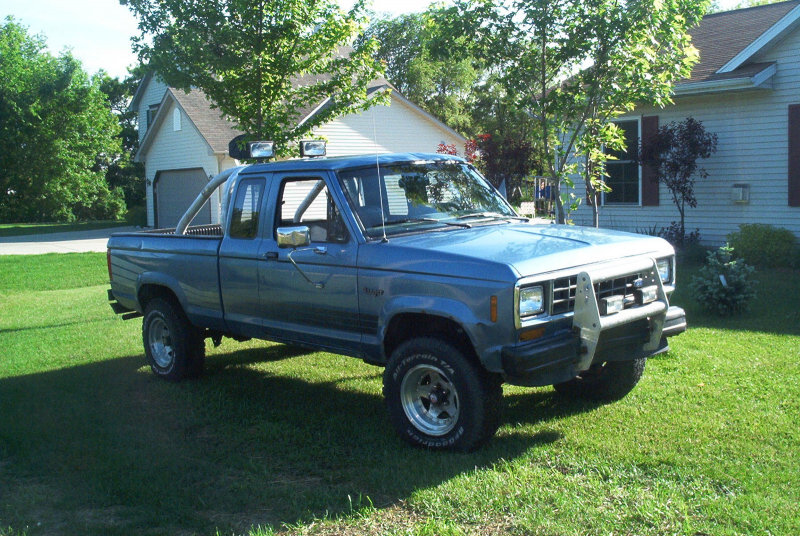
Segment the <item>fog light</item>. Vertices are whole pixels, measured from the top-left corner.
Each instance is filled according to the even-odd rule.
[[[600,311],[600,315],[604,316],[616,313],[624,309],[624,296],[609,296],[611,297],[602,298],[599,305]]]
[[[642,305],[656,301],[658,297],[658,287],[654,285],[644,288],[635,290],[635,295],[637,305]]]

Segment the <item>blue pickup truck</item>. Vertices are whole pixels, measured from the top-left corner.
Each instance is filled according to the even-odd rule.
[[[674,248],[660,238],[573,226],[535,225],[519,216],[474,167],[459,158],[438,154],[390,154],[386,155],[298,159],[250,165],[226,171],[209,183],[177,228],[114,234],[107,243],[112,308],[127,318],[143,316],[143,342],[147,360],[154,374],[173,382],[202,373],[206,340],[262,338],[352,356],[384,368],[383,389],[390,419],[402,439],[433,449],[472,450],[490,439],[499,427],[503,383],[526,386],[553,385],[561,395],[598,400],[618,400],[638,383],[648,357],[668,350],[667,338],[686,331],[685,311],[668,303],[675,284]],[[218,186],[221,198],[221,225],[189,227],[192,216]]]

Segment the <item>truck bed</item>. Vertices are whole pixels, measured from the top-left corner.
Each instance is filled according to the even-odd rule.
[[[156,285],[171,289],[186,308],[185,313],[199,325],[223,327],[223,309],[220,295],[218,254],[223,235],[220,225],[191,226],[185,235],[174,235],[175,228],[116,233],[109,239],[108,247],[112,254],[110,259],[113,276],[111,283],[114,295],[121,304],[131,309],[141,311],[136,299],[136,291],[144,285]]]

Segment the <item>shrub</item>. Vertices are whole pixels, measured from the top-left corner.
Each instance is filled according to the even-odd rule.
[[[146,227],[147,225],[147,214],[145,206],[134,206],[129,208],[125,216],[125,219],[128,224],[133,226]]]
[[[787,229],[764,224],[740,224],[739,231],[729,234],[727,238],[731,247],[736,251],[736,255],[750,263],[768,268],[779,267],[791,267],[794,260],[798,258],[796,239],[793,233]]]
[[[680,248],[700,243],[700,233],[698,229],[687,234],[678,222],[673,221],[668,227],[659,229],[658,236],[665,239],[676,248]]]
[[[700,275],[693,277],[690,287],[695,298],[703,309],[722,316],[726,316],[743,312],[747,310],[750,300],[754,298],[756,293],[751,277],[755,269],[741,260],[732,259],[733,248],[727,245],[708,253],[706,264],[700,270]]]

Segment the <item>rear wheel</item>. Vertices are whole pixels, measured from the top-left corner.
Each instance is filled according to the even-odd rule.
[[[155,298],[147,304],[142,327],[145,352],[149,364],[154,374],[170,381],[178,381],[184,378],[196,377],[201,374],[205,356],[205,342],[201,331],[192,326],[181,309],[171,301],[161,298]]]
[[[587,370],[582,372],[576,377],[568,381],[554,385],[555,390],[562,395],[600,402],[614,401],[622,399],[637,385],[645,368],[646,358],[632,360],[595,363]]]
[[[409,443],[434,449],[469,451],[479,446],[493,436],[499,425],[502,390],[500,379],[467,360],[459,350],[445,341],[433,338],[417,338],[400,345],[393,353],[384,373],[384,394],[391,421],[399,435]]]

